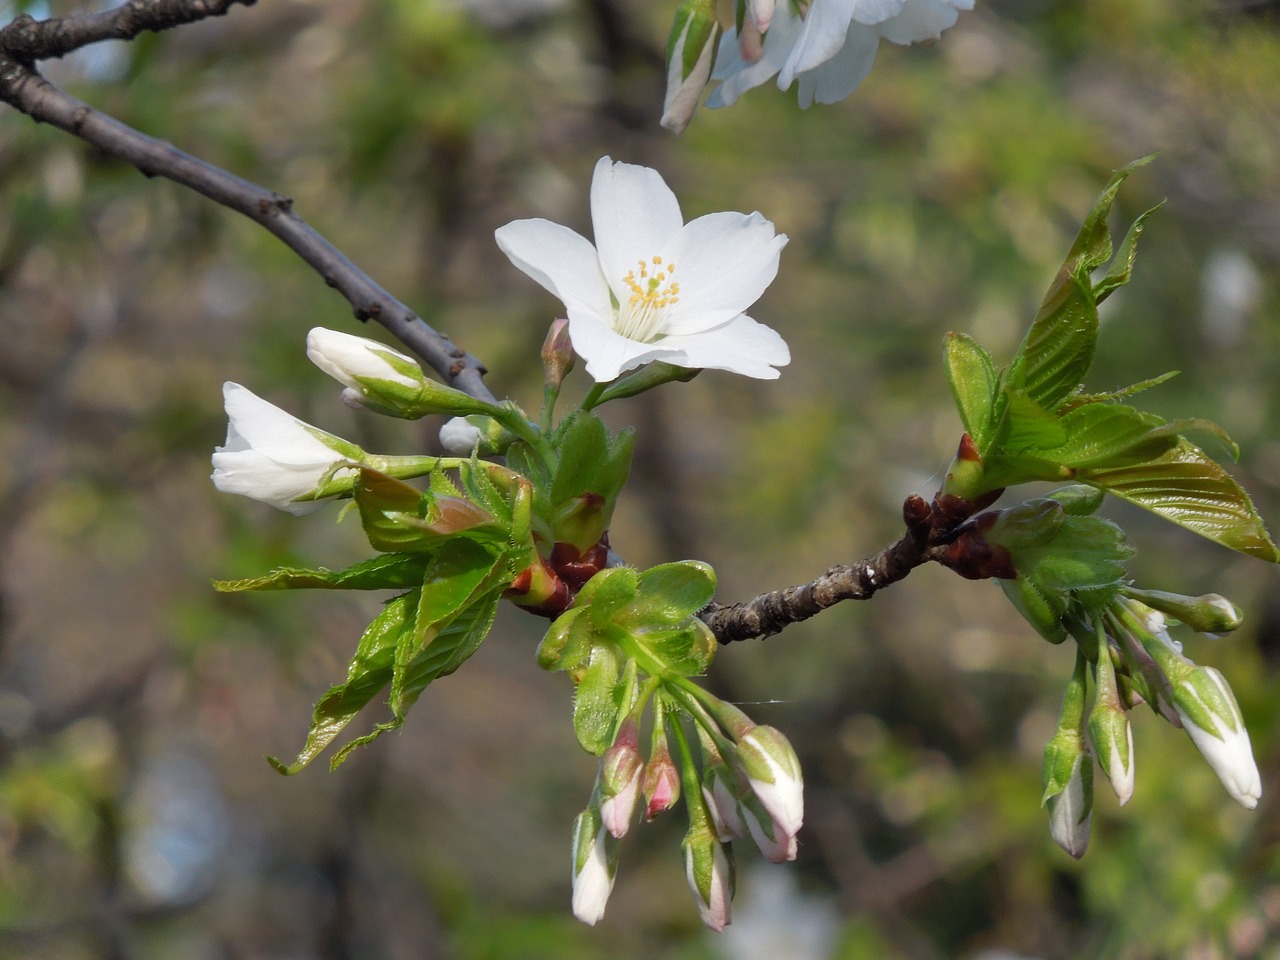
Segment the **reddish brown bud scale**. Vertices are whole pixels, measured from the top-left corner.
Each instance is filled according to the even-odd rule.
[[[1004,546],[991,543],[983,539],[976,527],[965,531],[942,551],[937,560],[964,578],[975,580],[996,578],[1001,579],[1015,579],[1017,575],[1010,552]]]

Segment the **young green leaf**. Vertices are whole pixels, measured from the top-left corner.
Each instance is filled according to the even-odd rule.
[[[1000,392],[999,375],[988,352],[972,338],[962,333],[948,333],[946,341],[946,359],[948,380],[963,424],[977,448],[982,451],[990,441],[994,427],[995,405]]]
[[[1160,204],[1144,212],[1130,225],[1122,244],[1105,276],[1094,285],[1095,303],[1101,303],[1116,289],[1129,282],[1136,255],[1136,245],[1145,225],[1145,221],[1163,205],[1163,200]]]
[[[268,762],[282,775],[293,775],[304,768],[331,743],[356,714],[364,707],[390,682],[396,645],[411,621],[417,590],[391,599],[365,630],[349,668],[347,680],[332,687],[314,705],[312,722],[305,742],[294,763],[287,766],[274,757],[268,757]]]
[[[697,561],[681,561],[655,566],[638,575],[636,598],[616,617],[616,622],[632,631],[679,626],[708,604],[714,596],[716,585],[715,573],[708,564]]]
[[[1151,461],[1112,468],[1086,468],[1079,471],[1076,479],[1099,487],[1120,498],[1136,504],[1228,548],[1272,562],[1280,562],[1280,554],[1246,492],[1211,458],[1185,438],[1179,438],[1178,443],[1159,457]]]
[[[389,702],[395,715],[402,719],[407,707],[405,682],[409,669],[455,618],[482,596],[494,591],[497,580],[508,577],[508,570],[503,558],[473,541],[459,538],[446,542],[425,570],[421,594],[416,607],[412,629],[402,632],[395,653],[391,692]]]
[[[329,765],[331,771],[336,770],[352,751],[373,741],[383,733],[401,728],[408,711],[424,689],[434,680],[452,672],[474,652],[489,633],[500,599],[500,594],[495,593],[469,606],[451,622],[409,668],[406,672],[401,695],[401,714],[388,721],[377,724],[370,733],[354,739],[343,745],[333,756]]]
[[[236,592],[315,588],[320,589],[355,589],[359,590],[402,589],[420,584],[427,560],[420,554],[391,553],[380,554],[341,570],[279,568],[259,577],[234,580],[213,580],[213,587],[220,592]]]
[[[574,729],[580,744],[586,752],[599,756],[609,746],[616,726],[622,685],[621,681],[622,665],[620,651],[612,643],[600,643],[592,648],[590,660],[579,681],[575,695],[573,718]]]
[[[550,504],[556,505],[584,493],[600,493],[598,475],[600,468],[607,460],[609,451],[609,439],[604,425],[595,414],[578,410],[567,418],[559,448],[560,455],[549,495]]]

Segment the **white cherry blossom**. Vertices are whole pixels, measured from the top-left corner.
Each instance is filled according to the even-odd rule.
[[[542,219],[518,220],[495,231],[497,242],[512,263],[560,299],[565,305],[573,349],[585,360],[588,373],[602,384],[654,360],[682,367],[719,369],[770,380],[791,358],[786,344],[776,332],[743,312],[758,299],[776,275],[780,252],[787,241],[762,214],[714,213],[685,224],[676,197],[654,169],[612,161],[606,156],[596,164],[590,194],[595,244],[568,228]]]

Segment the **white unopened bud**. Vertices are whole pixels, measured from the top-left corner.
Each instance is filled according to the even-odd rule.
[[[1184,728],[1233,798],[1248,809],[1255,809],[1261,796],[1261,779],[1252,752],[1250,739],[1232,691],[1220,673],[1211,667],[1197,667],[1173,687],[1173,702]]]
[[[1073,858],[1078,859],[1083,856],[1089,843],[1093,797],[1093,773],[1092,760],[1087,751],[1079,750],[1065,789],[1047,799],[1051,835],[1057,844]]]
[[[574,862],[572,908],[575,917],[592,926],[603,917],[613,885],[616,871],[616,843],[602,827],[599,811],[588,807],[574,822]]]
[[[225,407],[229,422],[225,446],[216,448],[212,458],[212,480],[218,490],[248,497],[297,515],[313,511],[321,505],[319,500],[311,498],[332,474],[335,465],[348,460],[357,461],[364,455],[359,447],[303,422],[236,383],[226,382],[223,389]]]
[[[705,837],[691,833],[684,839],[683,850],[687,879],[704,924],[719,933],[730,923],[730,905],[734,889],[734,868],[731,856],[731,848],[712,837]]]

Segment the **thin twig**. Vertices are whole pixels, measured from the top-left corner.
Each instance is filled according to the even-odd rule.
[[[994,548],[971,530],[966,521],[995,498],[989,495],[977,504],[940,492],[931,503],[914,493],[903,502],[903,519],[907,530],[900,539],[874,555],[850,565],[836,565],[811,582],[765,593],[743,603],[724,605],[713,602],[699,614],[721,644],[756,638],[763,639],[781,632],[786,626],[811,618],[832,605],[845,600],[867,600],[880,589],[904,579],[914,568],[933,560],[969,579],[985,579],[995,576],[1006,576],[1001,548]]]
[[[120,7],[95,13],[88,13],[69,18],[52,18],[38,21],[25,13],[0,30],[0,53],[21,63],[32,64],[41,60],[60,57],[90,44],[107,40],[131,40],[143,31],[157,32],[212,17],[224,15],[234,5],[252,6],[257,0],[130,0]]]
[[[38,122],[47,123],[88,142],[109,155],[128,162],[148,177],[161,176],[187,187],[251,219],[279,238],[349,301],[358,320],[376,320],[429,365],[450,385],[484,401],[496,400],[482,379],[486,369],[480,361],[452,343],[369,277],[293,210],[291,199],[243,179],[124,124],[68,94],[38,74],[31,62],[37,52],[54,57],[96,40],[116,36],[130,36],[143,29],[160,29],[224,12],[232,0],[159,0],[151,4],[133,0],[109,18],[102,14],[59,21],[36,21],[21,17],[0,33],[0,99]],[[173,20],[160,16],[171,9]]]

